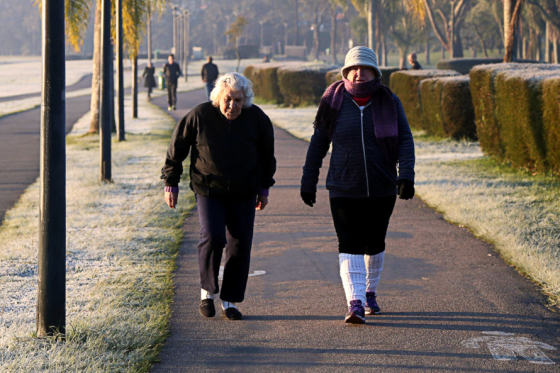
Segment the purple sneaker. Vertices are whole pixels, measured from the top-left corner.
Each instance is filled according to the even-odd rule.
[[[364,308],[360,300],[351,300],[349,310],[346,315],[345,320],[346,323],[357,324],[365,324],[365,313]]]
[[[376,293],[372,292],[366,292],[366,297],[365,314],[368,315],[372,315],[372,314],[376,315],[380,314],[380,308],[377,303],[376,298]]]

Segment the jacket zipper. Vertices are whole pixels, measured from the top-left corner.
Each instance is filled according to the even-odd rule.
[[[363,117],[364,117],[363,112],[365,108],[369,106],[371,102],[367,104],[364,106],[359,106],[354,100],[354,102],[358,107],[360,109],[361,119],[361,132],[362,144],[364,161],[364,165],[365,169],[366,179],[367,197],[369,197],[369,180],[367,168],[367,162],[365,144],[364,136]]]

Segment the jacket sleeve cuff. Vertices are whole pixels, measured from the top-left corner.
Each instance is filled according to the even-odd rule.
[[[164,192],[179,193],[179,187],[177,186],[165,186],[164,190],[166,191]]]
[[[316,186],[311,185],[307,184],[301,184],[300,192],[312,193],[316,193],[317,191],[317,190]]]
[[[264,188],[260,190],[259,195],[259,196],[268,197],[269,195],[269,189],[266,189]]]
[[[412,170],[412,172],[400,172],[398,178],[399,180],[402,179],[408,180],[414,182],[415,180],[415,174]]]

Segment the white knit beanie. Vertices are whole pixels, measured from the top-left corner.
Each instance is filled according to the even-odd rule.
[[[347,74],[347,70],[351,67],[356,66],[368,66],[373,68],[376,78],[380,78],[382,74],[378,67],[376,53],[371,49],[367,47],[362,46],[358,46],[349,50],[347,54],[345,59],[345,63],[341,70],[341,74],[345,79]]]

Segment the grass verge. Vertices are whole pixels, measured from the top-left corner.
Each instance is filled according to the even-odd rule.
[[[183,234],[181,227],[194,202],[192,194],[183,194],[182,202],[174,212],[163,203],[163,185],[158,177],[174,121],[158,108],[140,99],[139,120],[127,119],[127,142],[113,142],[113,183],[104,184],[98,180],[99,135],[82,135],[80,129],[87,128],[89,121],[87,113],[76,125],[75,131],[67,137],[67,341],[35,338],[35,311],[37,287],[37,254],[39,186],[37,182],[29,187],[14,207],[7,212],[0,233],[0,372],[65,371],[104,372],[147,372],[157,357],[161,346],[168,333],[176,257]]]

